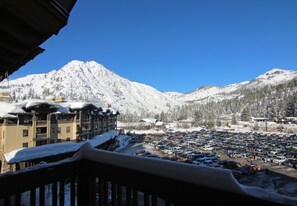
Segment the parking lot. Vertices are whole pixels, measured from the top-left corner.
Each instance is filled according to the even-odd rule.
[[[277,164],[270,161],[265,161],[264,157],[271,155],[281,155],[286,157],[286,160],[296,161],[297,149],[292,145],[296,145],[296,134],[278,136],[274,134],[252,133],[237,133],[227,132],[209,131],[201,130],[203,131],[183,132],[169,132],[161,134],[151,134],[133,135],[132,143],[121,152],[137,155],[145,156],[151,158],[157,158],[175,161],[179,161],[193,164],[231,169],[234,171],[234,175],[239,182],[248,185],[258,186],[268,190],[279,192],[279,193],[293,196],[297,196],[297,170],[291,166],[284,164]],[[240,155],[233,156],[235,153]],[[273,153],[277,151],[280,153]]]
[[[202,131],[184,132],[170,132],[162,134],[149,135],[145,135],[144,139],[145,143],[152,145],[166,154],[176,156],[181,160],[185,160],[190,161],[199,158],[204,155],[209,155],[209,153],[215,154],[218,156],[217,160],[232,160],[240,163],[241,165],[258,163],[264,167],[273,169],[277,165],[297,169],[297,139],[296,134],[277,135],[273,133],[269,134],[251,132],[247,133],[224,132],[220,131],[212,131],[200,130]],[[278,161],[278,157],[282,157],[282,159]],[[267,159],[268,156],[271,159]],[[205,162],[201,162],[202,165]],[[271,163],[269,164],[263,164],[265,163]]]

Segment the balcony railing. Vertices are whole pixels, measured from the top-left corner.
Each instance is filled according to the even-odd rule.
[[[43,140],[47,139],[47,133],[39,133],[41,134],[36,134],[36,137],[32,139],[35,141],[39,140]]]
[[[36,120],[36,125],[46,125],[47,124],[47,120]]]
[[[244,204],[251,205],[276,205],[281,204],[271,200],[272,195],[266,194],[270,199],[261,199],[249,194],[234,180],[231,171],[224,169],[217,169],[197,166],[189,164],[169,161],[152,159],[110,152],[94,149],[89,145],[84,145],[74,157],[59,162],[37,166],[23,170],[0,176],[0,205],[84,205],[186,205],[240,205]],[[265,198],[265,193],[261,194]]]

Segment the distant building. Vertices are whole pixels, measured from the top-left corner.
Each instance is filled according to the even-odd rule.
[[[250,122],[264,122],[269,120],[269,118],[263,117],[250,117]]]
[[[157,121],[157,119],[151,118],[144,118],[139,121],[140,122],[152,124],[155,124]]]
[[[283,119],[283,123],[288,124],[297,124],[297,117],[286,117]]]
[[[5,90],[1,89],[3,90],[0,90],[0,102],[11,102],[12,100],[10,93],[10,91],[6,89]]]
[[[66,102],[65,98],[63,97],[56,97],[58,98],[53,97],[49,97],[46,99],[48,102],[52,102],[59,103]]]

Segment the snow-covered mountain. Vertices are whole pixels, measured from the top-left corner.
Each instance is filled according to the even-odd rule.
[[[117,109],[123,113],[131,112],[144,115],[150,112],[155,114],[168,111],[172,109],[176,106],[180,106],[189,103],[200,103],[204,104],[211,101],[220,101],[228,99],[232,99],[238,97],[242,97],[244,90],[263,87],[269,85],[275,85],[285,83],[297,77],[297,71],[277,69],[273,69],[259,76],[254,80],[242,82],[220,87],[216,86],[206,86],[199,88],[192,92],[184,94],[176,92],[161,92],[150,86],[132,81],[117,75],[96,62],[92,61],[88,62],[76,61],[71,61],[59,70],[54,70],[46,74],[36,74],[13,80],[9,82],[12,96],[14,100],[21,100],[31,98],[35,98],[45,99],[50,96],[55,97],[64,97],[68,100],[87,101],[102,104],[111,104],[113,108]],[[0,88],[5,88],[8,83],[4,81],[0,83]]]
[[[107,69],[103,66],[93,61],[87,62],[75,61],[71,61],[58,71],[54,70],[46,74],[39,74],[29,75],[25,77],[10,81],[9,84],[11,88],[13,98],[19,100],[29,98],[38,98],[45,99],[50,96],[57,97],[64,97],[69,100],[80,100],[94,102],[98,102],[102,104],[111,104],[113,108],[115,108],[124,113],[128,111],[132,113],[146,112],[161,113],[161,111],[167,111],[172,107],[177,105],[179,101],[174,100],[168,96],[147,85],[131,81],[121,77]],[[0,86],[5,86],[5,82],[2,82]]]
[[[255,80],[251,81],[248,86],[252,87],[257,86],[257,87],[261,86],[270,85],[275,85],[283,83],[291,80],[297,77],[297,71],[289,70],[284,70],[276,68],[273,69],[267,72],[262,75],[258,76]]]
[[[205,86],[197,89],[193,92],[181,95],[174,95],[168,94],[173,97],[179,100],[190,103],[206,103],[212,101],[218,102],[227,99],[231,99],[242,96],[242,91],[255,88],[259,89],[260,88],[269,85],[273,86],[287,82],[297,77],[297,71],[289,70],[277,69],[275,68],[257,77],[256,79],[239,83],[232,84],[225,86],[220,87],[216,86]]]

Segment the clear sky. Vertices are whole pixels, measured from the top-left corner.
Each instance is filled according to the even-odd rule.
[[[45,73],[55,69],[59,69],[71,60],[89,61],[94,60],[117,74],[130,80],[147,84],[161,91],[190,92],[204,85],[211,85],[222,86],[234,83],[250,80],[274,68],[297,70],[297,0],[78,0],[71,13],[68,23],[57,36],[52,37],[40,46],[47,50],[28,63],[12,75],[10,80],[30,74]]]

